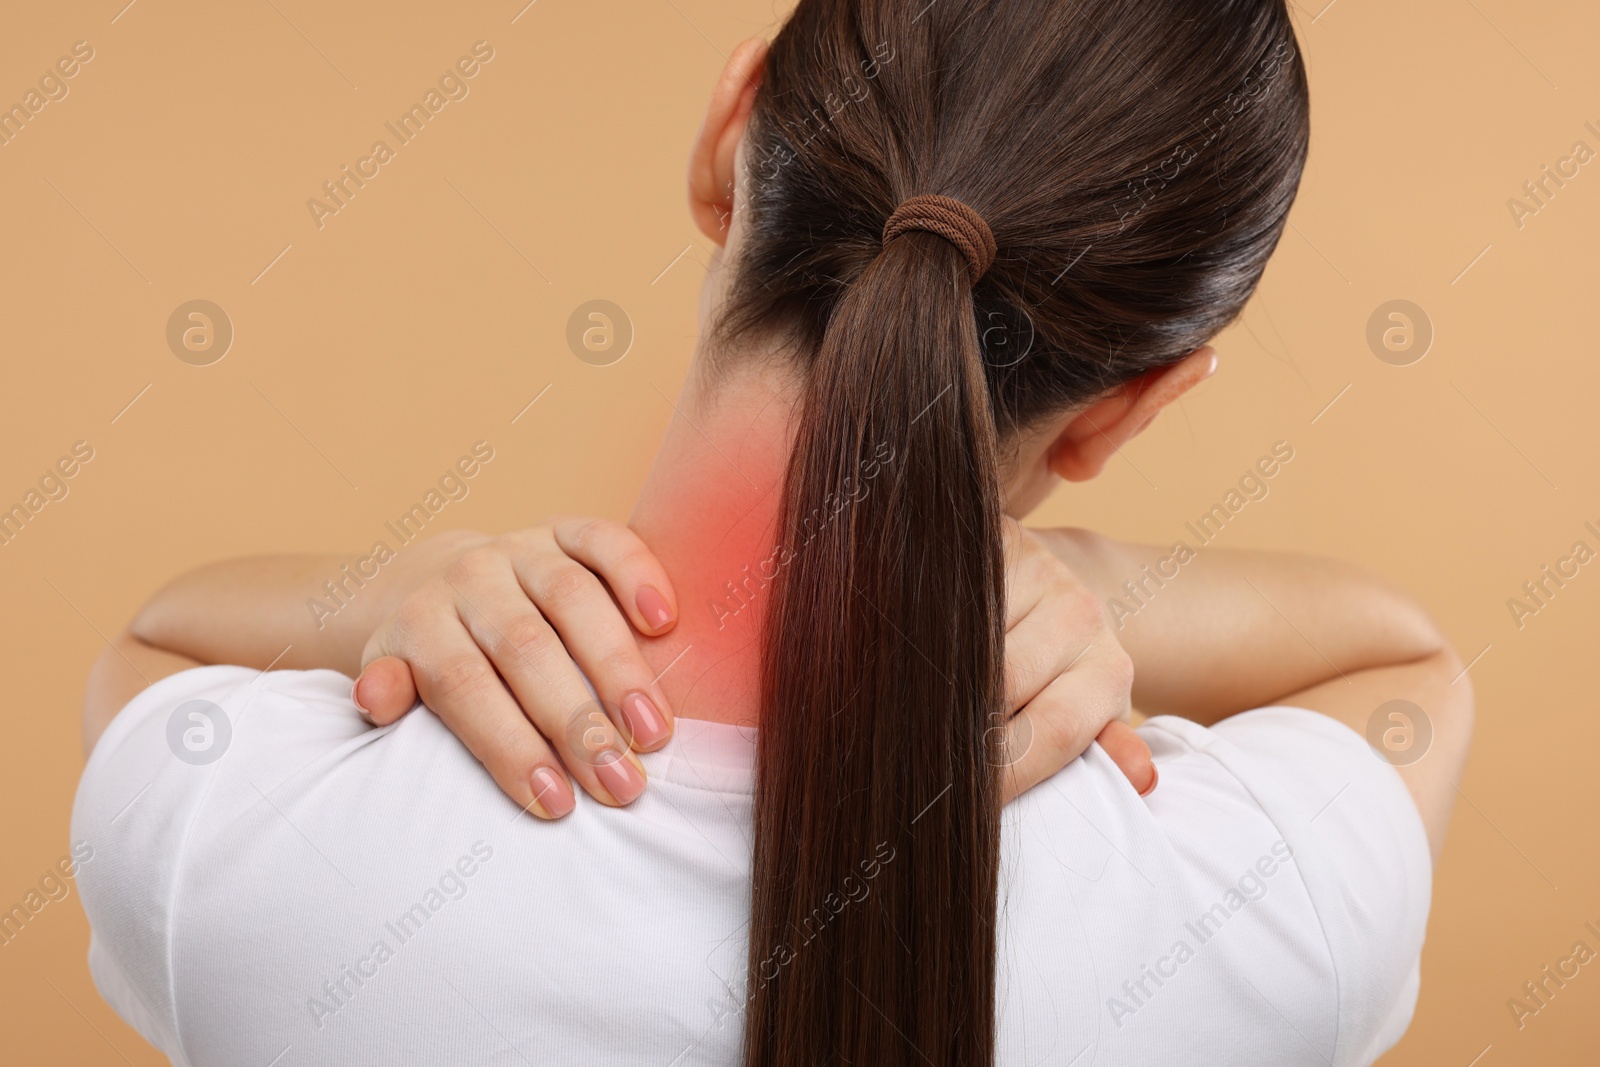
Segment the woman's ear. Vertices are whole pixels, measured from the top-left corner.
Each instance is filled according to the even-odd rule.
[[[1144,429],[1167,406],[1214,373],[1217,366],[1217,353],[1209,346],[1202,346],[1176,364],[1146,373],[1073,415],[1049,449],[1049,468],[1058,476],[1069,481],[1085,481],[1099,474],[1112,455]]]
[[[734,204],[736,151],[745,129],[761,77],[768,46],[764,40],[752,39],[741,43],[731,55],[711,96],[704,121],[691,152],[688,171],[688,198],[692,217],[700,230],[717,245],[724,245],[727,239]]]

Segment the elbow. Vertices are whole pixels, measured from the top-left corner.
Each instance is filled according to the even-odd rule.
[[[1446,640],[1440,650],[1428,659],[1436,664],[1433,684],[1426,688],[1427,702],[1423,707],[1432,729],[1431,757],[1439,761],[1441,770],[1450,783],[1459,782],[1464,771],[1474,734],[1476,714],[1475,693],[1470,671],[1473,663],[1464,662],[1454,646]]]
[[[1369,633],[1374,641],[1373,652],[1395,664],[1412,663],[1437,659],[1442,664],[1447,660],[1460,661],[1456,651],[1443,629],[1415,595],[1384,578],[1365,571],[1365,581],[1351,584],[1358,594],[1369,598]]]
[[[1448,676],[1445,686],[1446,699],[1443,703],[1450,707],[1459,729],[1464,735],[1464,740],[1469,742],[1475,720],[1475,691],[1470,672],[1472,664],[1464,662],[1453,645],[1446,641],[1440,653],[1444,662],[1444,669]]]
[[[127,630],[128,635],[142,642],[159,647],[165,644],[164,638],[168,637],[168,618],[171,613],[165,610],[166,600],[165,594],[177,584],[177,580],[170,582],[155,594],[140,607],[128,625]]]
[[[102,648],[90,667],[85,689],[81,722],[83,751],[86,758],[91,754],[101,734],[129,695],[128,666],[123,660],[115,644],[126,640],[125,635]]]
[[[1390,616],[1397,627],[1398,645],[1407,663],[1431,665],[1430,680],[1419,692],[1427,701],[1424,709],[1432,725],[1434,749],[1449,766],[1449,778],[1458,781],[1465,764],[1475,726],[1475,694],[1471,673],[1478,660],[1466,661],[1440,625],[1420,603],[1407,594],[1394,589]]]

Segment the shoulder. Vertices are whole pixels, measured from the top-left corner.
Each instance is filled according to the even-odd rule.
[[[1431,885],[1430,856],[1421,820],[1398,774],[1346,726],[1303,708],[1273,707],[1246,712],[1209,729],[1182,718],[1158,717],[1139,727],[1161,776],[1155,792],[1141,799],[1099,746],[1006,809],[1002,921],[1012,966],[1030,969],[1051,1003],[1017,986],[1002,1004],[1012,1046],[1030,1048],[1049,1039],[1050,1004],[1057,999],[1096,1005],[1104,1063],[1188,1061],[1259,1065],[1303,1061],[1308,1046],[1329,1064],[1369,1064],[1403,1035],[1414,1008]],[[1240,1031],[1255,1035],[1248,1051],[1238,1045]]]
[[[206,666],[169,675],[143,690],[117,714],[93,749],[77,789],[72,818],[72,841],[91,858],[80,862],[77,881],[91,929],[90,967],[102,994],[122,1016],[177,1063],[184,1063],[171,993],[170,944],[174,916],[181,910],[186,856],[201,812],[238,811],[262,800],[255,783],[270,789],[275,767],[312,762],[375,731],[362,720],[349,700],[350,678],[333,671],[264,672],[237,666]]]
[[[1397,880],[1426,894],[1431,887],[1431,862],[1422,821],[1399,774],[1359,734],[1329,716],[1295,707],[1273,706],[1239,714],[1208,728],[1174,716],[1150,719],[1140,730],[1159,765],[1206,767],[1242,802],[1256,808],[1298,844],[1347,868],[1357,864],[1378,878]]]
[[[139,693],[112,720],[89,757],[75,799],[74,820],[86,829],[108,829],[115,823],[119,835],[152,821],[142,813],[165,806],[168,819],[195,805],[226,770],[283,752],[309,752],[356,738],[370,730],[349,699],[351,679],[332,670],[262,672],[252,668],[218,665],[187,670],[162,678]]]
[[[1209,728],[1173,716],[1154,718],[1140,728],[1163,775],[1151,811],[1190,804],[1202,796],[1270,821],[1306,893],[1333,966],[1338,998],[1337,1062],[1368,1062],[1394,1043],[1409,1023],[1417,991],[1418,966],[1431,899],[1432,862],[1423,822],[1399,773],[1350,728],[1327,716],[1300,708],[1275,706],[1240,714]]]

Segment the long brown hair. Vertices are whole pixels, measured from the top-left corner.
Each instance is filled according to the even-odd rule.
[[[755,336],[784,344],[804,382],[804,406],[787,474],[763,658],[745,1047],[747,1065],[987,1065],[993,1057],[998,864],[1004,591],[999,473],[1015,431],[1182,358],[1235,317],[1254,288],[1280,235],[1303,168],[1309,130],[1306,82],[1284,0],[802,0],[771,46],[748,132],[747,235],[712,347]],[[976,209],[992,228],[999,254],[975,286],[955,245],[923,231],[881,241],[885,221],[908,196],[946,194]]]

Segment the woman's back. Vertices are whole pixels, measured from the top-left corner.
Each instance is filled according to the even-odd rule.
[[[888,845],[869,850],[784,954],[753,964],[748,958],[754,733],[685,719],[670,746],[644,757],[652,787],[626,811],[589,804],[555,825],[523,815],[434,716],[414,713],[387,729],[367,726],[349,700],[349,679],[335,672],[210,667],[175,675],[148,688],[112,724],[93,755],[79,791],[72,833],[95,850],[78,877],[95,936],[90,959],[102,994],[177,1064],[454,1063],[739,1064],[748,973],[771,976],[807,950],[806,940],[867,898],[897,856]],[[1233,717],[1214,729],[1163,717],[1142,728],[1161,773],[1161,788],[1142,800],[1098,748],[1003,811],[1000,876],[996,1062],[1003,1064],[1366,1064],[1398,1038],[1412,1014],[1432,875],[1426,837],[1398,775],[1347,728],[1314,712],[1274,708]],[[210,700],[228,719],[223,756],[202,766],[173,758],[170,724],[189,700]]]

